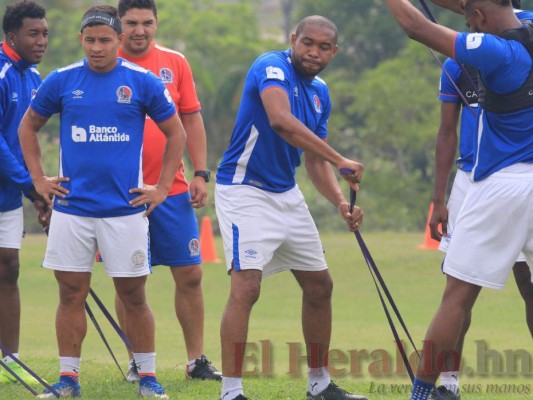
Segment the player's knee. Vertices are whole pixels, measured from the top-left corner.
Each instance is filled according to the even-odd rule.
[[[304,289],[304,297],[308,303],[316,304],[324,304],[330,301],[332,296],[333,288],[333,282],[329,274],[326,279],[323,279],[311,285],[307,285]]]
[[[240,283],[239,285],[232,285],[231,296],[236,303],[241,305],[250,307],[258,301],[260,295],[261,287],[260,282],[245,281]]]
[[[16,285],[18,280],[19,274],[19,264],[18,251],[14,249],[2,249],[0,252],[0,284],[5,285]]]
[[[173,271],[174,280],[176,285],[177,290],[184,291],[191,291],[198,290],[201,286],[202,279],[203,273],[201,266],[197,265],[199,266],[186,267],[186,269]]]
[[[62,284],[60,284],[59,296],[60,298],[60,304],[64,306],[68,306],[79,305],[84,303],[88,293],[82,287]]]
[[[17,283],[19,276],[19,264],[17,260],[13,260],[8,262],[0,264],[0,285],[5,286],[13,286],[17,285]]]

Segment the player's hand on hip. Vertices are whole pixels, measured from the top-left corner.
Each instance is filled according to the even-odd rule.
[[[352,232],[359,230],[363,222],[363,212],[359,207],[355,206],[352,212],[350,212],[350,206],[347,202],[342,202],[337,208],[341,216],[345,221],[349,230]]]
[[[33,181],[36,192],[41,195],[44,201],[48,206],[52,207],[52,200],[54,196],[64,198],[70,191],[61,185],[62,182],[68,182],[70,179],[66,177],[52,177],[42,176],[37,178],[33,178]]]
[[[359,183],[361,182],[364,169],[363,164],[349,159],[343,158],[341,162],[337,165],[337,169],[338,169],[341,175],[350,185],[353,190],[358,191],[359,187]]]
[[[197,176],[191,181],[190,186],[190,194],[191,198],[190,202],[193,208],[200,208],[206,205],[208,197],[207,184],[202,176]]]
[[[152,212],[155,207],[164,202],[168,194],[168,190],[156,185],[146,185],[142,188],[133,188],[129,190],[130,194],[137,193],[140,195],[135,198],[128,203],[134,207],[147,206],[147,209],[144,215],[146,217]]]

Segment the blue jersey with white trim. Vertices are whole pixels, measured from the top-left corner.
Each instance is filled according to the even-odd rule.
[[[236,184],[250,185],[265,190],[278,193],[289,190],[295,186],[295,169],[300,165],[302,150],[291,145],[272,129],[260,96],[263,91],[275,87],[285,90],[289,98],[292,114],[319,137],[325,139],[327,135],[327,123],[331,108],[328,86],[320,78],[308,79],[297,72],[290,60],[290,50],[269,52],[258,57],[251,67],[246,78],[240,105],[230,143],[219,166],[217,174],[217,183],[229,185]]]
[[[520,20],[524,22],[533,23],[533,12],[529,10],[514,9],[516,17]]]
[[[477,101],[477,93],[473,88],[465,93],[466,99],[470,102],[469,107],[464,104],[461,97],[453,83],[454,83],[460,88],[461,75],[468,72],[463,72],[458,64],[452,59],[448,58],[444,63],[440,81],[439,100],[443,102],[454,103],[461,103],[460,127],[459,144],[459,156],[456,161],[457,168],[469,172],[472,170],[474,163],[474,146],[476,135],[477,120],[479,113],[479,109]],[[468,96],[476,97],[473,99]]]
[[[497,114],[482,110],[478,123],[477,134],[476,160],[472,173],[472,180],[478,181],[501,169],[516,163],[533,163],[533,106],[522,110],[503,114]],[[479,33],[459,33],[456,38],[455,47],[455,58],[458,62],[471,65],[479,70],[480,77],[488,88],[497,93],[510,93],[519,89],[531,73],[532,59],[526,48],[516,40],[507,40],[494,35]]]
[[[445,102],[458,103],[462,103],[460,122],[459,156],[456,162],[457,167],[464,171],[469,172],[474,168],[475,157],[477,121],[479,116],[480,109],[477,100],[477,91],[469,89],[464,94],[466,99],[470,104],[469,108],[464,104],[453,83],[460,87],[460,83],[462,78],[470,84],[476,83],[477,77],[466,78],[462,76],[466,71],[465,67],[461,68],[454,59],[448,58],[444,63],[440,83],[439,100]],[[533,11],[515,9],[515,14],[519,20],[533,22]]]
[[[143,186],[142,160],[141,156],[144,126],[147,113],[156,122],[163,122],[175,114],[175,107],[163,83],[152,73],[119,57],[117,67],[106,73],[97,73],[90,69],[85,59],[71,65],[54,71],[44,80],[31,104],[31,108],[40,115],[47,118],[56,113],[60,113],[60,155],[59,176],[69,177],[71,181],[60,184],[71,192],[64,198],[55,197],[54,209],[69,214],[100,218],[129,215],[144,211],[144,207],[133,207],[128,203],[138,194],[130,194],[129,189]]]
[[[18,135],[18,129],[20,122],[30,103],[32,97],[41,83],[41,77],[34,64],[29,64],[4,42],[0,43],[0,212],[6,212],[22,207],[22,192],[26,193],[34,186],[23,157]]]

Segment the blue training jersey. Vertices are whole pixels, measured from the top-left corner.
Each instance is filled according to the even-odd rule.
[[[533,163],[533,106],[526,109],[504,114],[497,114],[482,110],[478,123],[477,134],[476,160],[472,173],[472,180],[478,181],[505,167],[518,163]],[[516,40],[507,40],[494,35],[479,33],[459,33],[456,38],[455,47],[455,58],[458,62],[471,65],[478,69],[481,78],[486,86],[496,93],[510,93],[521,87],[531,73],[532,59],[526,48]]]
[[[459,156],[456,161],[457,168],[470,173],[474,165],[477,134],[477,121],[480,109],[477,101],[473,101],[469,107],[466,106],[458,93],[454,84],[459,88],[460,79],[463,73],[467,73],[465,69],[460,67],[455,60],[448,58],[444,63],[440,83],[439,100],[445,102],[462,103],[460,123],[459,150]],[[518,19],[522,21],[529,21],[533,22],[533,11],[514,9],[515,13]],[[472,100],[469,95],[478,97],[476,92],[467,92],[466,95],[468,101]],[[475,77],[471,79],[475,82]]]
[[[479,115],[479,109],[477,101],[471,103],[469,107],[465,105],[453,82],[458,88],[460,80],[462,74],[468,72],[462,70],[458,64],[453,59],[448,58],[444,63],[440,81],[439,100],[443,102],[457,103],[461,103],[460,129],[459,142],[459,156],[456,161],[457,167],[463,171],[470,172],[474,166],[477,119]],[[472,91],[465,93],[468,100],[472,100],[467,96],[477,96],[476,90],[472,89]]]
[[[269,52],[258,57],[251,67],[246,78],[240,105],[230,143],[219,166],[217,174],[217,183],[230,185],[235,184],[249,185],[272,192],[283,192],[295,187],[295,168],[300,165],[302,150],[290,145],[270,127],[269,121],[260,96],[263,91],[275,87],[282,88],[288,95],[292,114],[319,137],[325,139],[327,135],[327,123],[331,108],[328,86],[320,78],[308,79],[297,72],[290,60],[290,50]]]
[[[18,129],[20,122],[30,103],[32,97],[41,83],[41,77],[34,64],[30,64],[22,58],[3,41],[0,45],[0,213],[16,209],[22,207],[22,193],[27,193],[33,186],[30,175],[26,167],[21,148],[18,135]]]
[[[59,176],[69,177],[70,181],[61,184],[71,192],[64,198],[55,197],[54,209],[68,214],[100,218],[129,215],[145,211],[143,207],[132,207],[128,202],[138,195],[128,193],[129,189],[143,186],[142,158],[141,153],[145,120],[147,113],[155,122],[161,122],[175,115],[175,107],[163,83],[152,73],[119,57],[117,67],[106,73],[97,73],[90,69],[86,59],[52,72],[43,82],[31,104],[31,108],[40,115],[47,118],[56,113],[60,113],[60,153]]]

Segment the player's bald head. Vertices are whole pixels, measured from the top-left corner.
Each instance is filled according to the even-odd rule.
[[[338,30],[336,26],[332,21],[325,17],[317,15],[312,15],[314,16],[309,16],[302,19],[297,25],[295,33],[296,37],[303,33],[308,27],[313,26],[318,27],[332,31],[334,35],[334,42],[336,45],[338,38]]]

